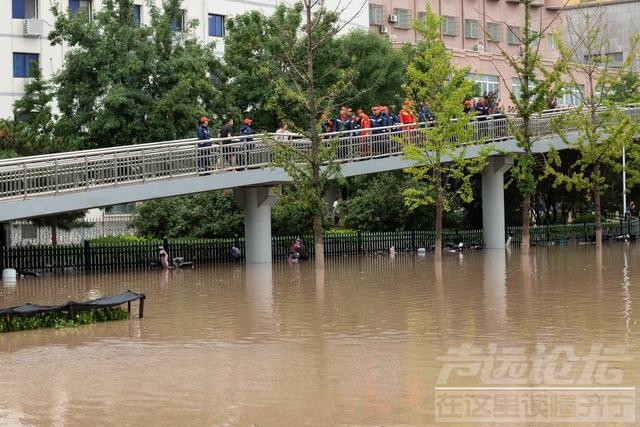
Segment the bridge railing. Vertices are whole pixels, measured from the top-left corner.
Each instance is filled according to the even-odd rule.
[[[288,144],[297,151],[309,151],[311,147],[310,141],[296,134],[272,134],[267,134],[202,141],[187,139],[117,147],[0,160],[0,200],[16,199],[140,183],[213,173],[220,173],[235,169],[254,169],[268,166],[272,160],[271,145],[277,142]],[[327,143],[337,143],[337,160],[344,162],[402,155],[402,143],[420,141],[427,136],[421,130],[435,124],[422,123],[418,125],[393,126],[323,134],[322,138]],[[490,142],[511,138],[510,126],[522,128],[522,120],[504,115],[476,117],[470,124],[475,129],[471,144]],[[551,124],[554,113],[540,115],[532,120],[531,127],[534,139],[554,134]],[[630,106],[628,112],[636,117],[640,112],[640,107]]]

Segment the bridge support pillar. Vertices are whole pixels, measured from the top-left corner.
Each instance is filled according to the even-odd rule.
[[[278,197],[272,194],[269,187],[243,187],[234,190],[234,196],[236,200],[243,209],[245,214],[245,258],[247,263],[268,263],[272,261],[271,224],[271,209]]]
[[[504,173],[513,165],[513,159],[503,156],[489,158],[489,163],[482,173],[482,198],[483,220],[483,234],[484,246],[489,249],[504,249],[506,240],[505,231],[504,183]]]

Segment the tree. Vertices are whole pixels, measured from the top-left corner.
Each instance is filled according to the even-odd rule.
[[[451,65],[451,56],[440,37],[440,18],[427,8],[424,22],[413,24],[423,39],[417,46],[417,53],[408,65],[406,83],[404,87],[406,93],[418,100],[426,100],[435,118],[434,124],[418,130],[418,138],[402,140],[403,154],[417,165],[406,170],[413,177],[413,186],[403,191],[405,202],[410,211],[425,205],[434,205],[436,210],[435,217],[435,259],[440,262],[442,246],[442,230],[443,212],[449,210],[453,198],[458,197],[467,202],[471,200],[473,192],[471,179],[474,174],[480,172],[486,163],[486,154],[481,153],[479,157],[467,159],[464,144],[472,140],[474,131],[470,123],[472,116],[463,112],[463,104],[468,94],[472,91],[473,83],[467,79],[468,69],[457,69]]]
[[[306,123],[300,123],[300,129],[308,139],[309,143],[306,149],[292,149],[291,145],[281,141],[273,141],[272,148],[274,158],[273,165],[281,167],[291,176],[302,197],[302,202],[314,215],[313,229],[316,261],[316,266],[324,267],[323,232],[323,219],[327,204],[324,198],[324,192],[329,180],[340,178],[339,164],[334,162],[336,150],[335,143],[327,143],[321,137],[318,119],[321,112],[330,111],[335,107],[336,96],[350,86],[350,71],[336,68],[330,59],[338,54],[335,36],[342,27],[339,23],[337,13],[329,11],[315,0],[305,0],[291,8],[282,5],[277,8],[274,16],[282,16],[282,22],[291,22],[298,20],[299,24],[296,31],[286,31],[289,27],[285,27],[281,33],[281,48],[277,55],[281,61],[272,63],[270,72],[279,89],[294,106],[294,110],[303,111]]]
[[[533,151],[533,145],[536,140],[531,124],[535,116],[547,108],[562,86],[561,77],[566,71],[566,63],[562,58],[555,62],[549,67],[544,66],[539,51],[542,38],[546,36],[554,20],[545,27],[541,26],[534,31],[532,20],[532,6],[533,0],[519,0],[523,6],[524,18],[524,24],[520,35],[509,29],[521,45],[521,56],[514,56],[497,45],[500,49],[503,57],[517,76],[519,83],[519,95],[510,90],[511,82],[504,83],[508,90],[517,115],[517,119],[508,121],[511,134],[515,137],[518,146],[524,152],[516,157],[511,172],[511,176],[522,195],[522,237],[521,248],[528,250],[530,243],[531,202],[537,186],[537,180],[534,172],[536,161]]]
[[[635,131],[632,119],[613,102],[607,99],[607,94],[611,92],[613,86],[621,87],[620,73],[610,68],[610,58],[606,55],[608,42],[605,32],[606,28],[602,13],[584,10],[582,22],[569,22],[568,46],[560,42],[560,49],[566,61],[574,61],[568,73],[572,87],[579,92],[582,101],[580,107],[563,114],[553,121],[554,129],[566,145],[578,151],[579,155],[566,172],[560,170],[560,157],[556,151],[549,151],[546,174],[555,177],[555,185],[565,185],[568,191],[575,189],[587,192],[587,196],[592,199],[595,218],[595,234],[596,248],[601,248],[602,244],[601,196],[608,186],[606,180],[606,169],[612,170],[617,167],[624,147],[634,135]],[[634,59],[634,54],[627,57],[622,72],[630,67]],[[585,79],[586,86],[580,85],[581,79]]]
[[[231,237],[235,234],[242,234],[244,217],[241,209],[235,202],[232,196],[221,191],[201,193],[185,196],[153,200],[142,203],[136,207],[132,224],[140,236],[157,238],[184,237],[206,238],[223,237]]]
[[[219,109],[223,102],[223,95],[211,81],[220,71],[220,64],[214,54],[212,45],[202,45],[192,33],[197,23],[188,21],[183,29],[173,30],[184,15],[180,0],[166,0],[161,8],[149,4],[150,25],[135,26],[133,22],[133,5],[131,0],[105,0],[100,11],[90,20],[80,12],[74,17],[65,7],[54,6],[55,25],[49,36],[52,45],[65,45],[70,48],[62,67],[54,78],[54,97],[61,115],[54,125],[54,133],[60,139],[73,141],[75,146],[81,149],[132,144],[175,139],[194,136],[197,117]]]
[[[401,85],[406,68],[402,52],[398,49],[393,48],[388,40],[373,32],[361,30],[353,30],[337,39],[338,48],[342,55],[339,67],[352,70],[351,85],[345,87],[339,97],[338,102],[356,107],[367,108],[376,105],[400,105],[402,90]]]

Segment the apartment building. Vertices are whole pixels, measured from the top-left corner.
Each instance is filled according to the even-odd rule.
[[[50,77],[62,66],[65,50],[64,46],[50,46],[47,36],[55,20],[50,9],[56,3],[68,8],[74,13],[82,9],[90,13],[100,10],[103,0],[1,0],[0,5],[0,118],[12,117],[12,104],[23,95],[29,71],[29,64],[36,60],[40,65],[45,77]],[[225,20],[231,16],[253,10],[259,10],[266,14],[271,13],[282,0],[183,0],[183,6],[186,10],[185,20],[199,20],[198,35],[203,42],[216,41],[216,54],[222,55],[224,48]],[[326,0],[325,7],[344,9],[343,16],[349,20],[347,28],[368,28],[368,10],[364,0],[347,2],[336,0]],[[138,22],[143,24],[150,20],[145,0],[134,0],[134,14]],[[161,0],[153,0],[157,4],[161,4]]]
[[[419,41],[419,36],[412,28],[413,19],[423,20],[425,5],[429,5],[434,12],[443,18],[441,29],[442,39],[453,55],[453,63],[460,67],[467,66],[471,68],[470,78],[477,82],[480,88],[480,95],[496,92],[503,107],[508,108],[511,104],[509,97],[510,90],[518,94],[520,85],[516,76],[504,58],[502,52],[515,57],[522,54],[520,37],[524,21],[524,8],[519,0],[369,0],[369,19],[370,29],[388,37],[391,42],[398,45],[408,42],[413,43]],[[566,2],[565,0],[534,0],[532,10],[533,30],[545,35],[540,40],[539,51],[545,62],[550,64],[559,57],[559,53],[553,39],[550,35],[551,31],[562,30],[563,22],[561,12]],[[568,90],[557,102],[563,105],[573,105],[578,102],[577,91]]]
[[[604,41],[600,55],[607,56],[609,66],[614,67],[622,65],[626,60],[631,48],[631,35],[640,34],[640,0],[595,0],[589,1],[573,0],[563,11],[565,26],[564,36],[567,43],[571,44],[579,35],[580,31],[588,25],[597,25],[604,35]],[[582,47],[576,53],[580,60],[586,60],[589,53]],[[636,57],[631,65],[635,71],[640,70],[640,58]]]

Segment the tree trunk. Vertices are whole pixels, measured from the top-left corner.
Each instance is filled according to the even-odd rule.
[[[57,246],[57,226],[55,225],[51,225],[51,240],[52,246]]]
[[[317,103],[315,92],[313,38],[312,8],[314,3],[310,0],[305,0],[307,47],[306,45],[307,67],[307,99],[309,110],[309,127],[311,146],[311,165],[314,187],[319,193],[317,198],[322,199],[322,190],[320,175],[319,146],[322,142],[319,136],[317,126]],[[314,238],[315,260],[317,268],[324,268],[323,234],[322,223],[323,206],[319,202],[314,215]]]
[[[435,230],[435,238],[434,261],[439,262],[441,261],[442,253],[442,230],[443,208],[443,200],[444,198],[442,186],[442,173],[439,167],[436,166],[435,170],[436,186],[436,207]]]
[[[601,251],[602,247],[602,237],[601,214],[601,209],[600,188],[599,184],[600,168],[600,164],[598,160],[594,165],[593,173],[594,177],[593,190],[595,221],[594,228],[596,249]]]
[[[324,268],[324,257],[323,234],[322,219],[322,215],[315,213],[313,223],[314,240],[315,260],[315,264],[316,268]]]
[[[531,198],[531,194],[524,194],[522,204],[522,233],[521,248],[523,251],[527,251],[530,245],[530,218]]]

